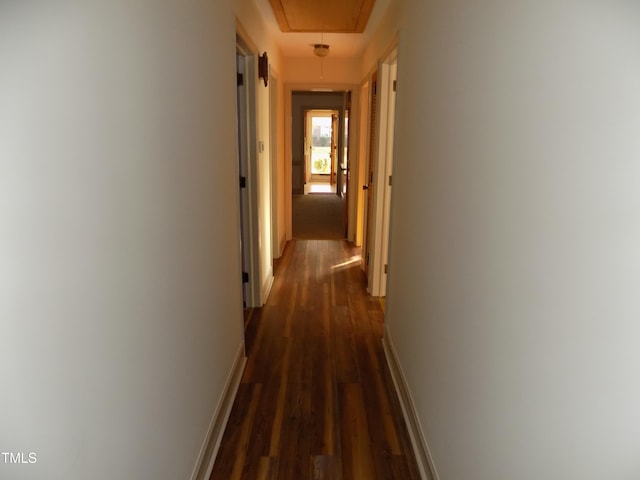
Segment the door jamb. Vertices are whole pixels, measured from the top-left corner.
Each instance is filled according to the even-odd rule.
[[[256,95],[256,56],[250,42],[242,33],[241,28],[236,29],[236,52],[245,59],[244,65],[245,69],[244,78],[245,112],[238,112],[239,116],[245,115],[246,137],[243,142],[246,150],[246,196],[248,212],[247,221],[247,233],[246,238],[249,244],[245,251],[247,255],[245,267],[249,276],[246,292],[245,307],[261,307],[260,301],[261,293],[259,260],[258,229],[258,213],[257,154]]]
[[[386,295],[386,287],[388,252],[388,243],[390,224],[390,204],[391,188],[390,184],[393,153],[395,118],[395,92],[393,92],[393,81],[392,74],[395,70],[397,62],[397,48],[393,48],[389,54],[379,63],[377,70],[376,120],[374,156],[373,181],[374,187],[371,205],[367,207],[372,209],[371,214],[367,215],[371,222],[369,233],[371,245],[367,245],[367,251],[369,255],[369,261],[367,289],[372,296],[381,297]]]

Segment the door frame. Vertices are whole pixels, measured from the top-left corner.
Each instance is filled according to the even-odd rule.
[[[272,243],[272,259],[280,258],[285,244],[281,244],[282,233],[280,227],[280,220],[283,214],[279,207],[280,194],[282,187],[280,178],[279,143],[280,126],[278,121],[279,89],[279,75],[274,69],[270,67],[269,76],[269,91],[270,119],[269,126],[270,168],[271,200],[271,221]]]
[[[316,174],[312,173],[312,164],[311,166],[313,144],[312,143],[312,118],[318,117],[329,118],[338,117],[341,111],[334,109],[315,108],[304,111],[304,138],[305,158],[304,162],[305,178],[305,182],[318,182],[332,184],[332,178],[335,172],[333,165],[334,160],[332,147],[335,141],[338,130],[337,123],[332,120],[332,135],[330,143],[330,174]]]
[[[379,296],[385,296],[388,275],[389,255],[389,246],[391,215],[392,183],[395,142],[396,116],[397,54],[396,49],[384,60],[381,66],[381,72],[384,77],[383,84],[383,98],[380,100],[386,104],[386,110],[381,121],[381,129],[380,133],[384,138],[384,144],[383,161],[384,165],[383,180],[381,187],[383,191],[382,206],[381,245],[381,255],[380,262],[382,268],[376,281],[380,283],[377,286]],[[377,288],[374,283],[372,289]]]
[[[238,126],[238,145],[239,167],[238,178],[241,203],[241,211],[239,217],[242,235],[242,257],[243,272],[248,273],[248,281],[243,284],[243,291],[244,307],[248,308],[261,306],[261,294],[258,237],[259,233],[258,228],[259,220],[258,216],[257,151],[256,94],[256,55],[249,40],[237,29],[236,34],[236,56],[238,72],[243,74],[243,85],[238,85],[238,110],[237,114]],[[240,187],[240,177],[245,177],[245,188]]]
[[[345,212],[344,219],[345,237],[349,238],[349,222],[351,211],[350,199],[351,191],[349,186],[350,178],[350,154],[351,150],[350,145],[351,126],[352,92],[347,90],[344,95],[343,115],[342,116],[342,146],[338,154],[337,183],[337,193],[345,199]]]
[[[285,185],[285,212],[286,240],[292,240],[292,189],[293,183],[292,179],[293,169],[293,120],[294,116],[293,107],[293,94],[296,92],[331,92],[336,93],[350,91],[352,92],[352,102],[357,102],[359,89],[357,85],[349,84],[323,84],[321,89],[317,85],[303,84],[284,84],[285,94],[284,96],[285,104],[285,175],[284,179]],[[349,140],[351,149],[354,146],[351,142],[356,141],[353,134]],[[317,107],[310,105],[307,109],[322,109],[326,107]],[[333,107],[327,107],[327,109],[333,109]],[[338,105],[338,109],[343,108]],[[354,240],[348,237],[349,240]]]
[[[284,85],[285,122],[284,137],[284,143],[285,153],[284,163],[285,173],[284,178],[285,200],[285,219],[286,239],[290,241],[293,237],[292,210],[292,189],[293,183],[292,179],[293,171],[293,92],[312,92],[316,91],[329,92],[335,92],[358,91],[358,85],[339,83],[333,83],[323,84],[321,90],[316,84],[296,83],[289,83]],[[351,151],[354,152],[357,148],[354,143],[356,136],[352,134],[349,139]],[[350,226],[349,231],[355,231],[355,224],[351,225],[355,220],[355,216],[350,216],[349,221]],[[350,195],[357,190],[354,186],[349,189]],[[359,108],[352,103],[352,108]],[[353,238],[347,237],[348,240],[353,241]],[[357,200],[352,198],[354,205]],[[313,109],[312,105],[308,109]]]
[[[353,200],[350,215],[353,214],[350,224],[350,230],[355,246],[363,247],[365,239],[366,192],[362,188],[365,183],[368,161],[368,134],[370,127],[369,104],[370,96],[369,94],[370,82],[368,76],[361,84],[359,88],[359,97],[361,100],[353,117],[356,122],[352,121],[350,124],[356,127],[355,131],[350,134],[357,139],[357,155],[352,157],[350,168],[355,174],[351,175],[349,188],[353,192],[351,196]]]
[[[364,210],[363,225],[362,265],[367,282],[367,288],[370,294],[370,289],[371,285],[370,270],[374,257],[373,248],[375,236],[376,237],[373,225],[375,219],[373,213],[375,211],[374,192],[378,182],[374,182],[377,169],[377,158],[379,131],[380,102],[378,93],[379,89],[378,74],[377,69],[369,75],[369,101],[367,113],[368,122],[366,147],[367,145],[366,163],[364,181],[362,185]]]
[[[367,175],[370,177],[364,179],[369,189],[365,198],[363,257],[363,265],[367,279],[367,290],[372,296],[381,297],[386,295],[386,285],[388,269],[388,252],[392,190],[392,173],[395,132],[395,107],[396,93],[394,89],[397,73],[397,45],[394,45],[384,59],[377,63],[377,68],[369,75],[370,97],[376,87],[375,105],[371,105],[368,112],[370,119],[372,108],[376,108],[375,125],[369,125],[369,135],[374,135],[373,141],[368,142],[369,148]]]

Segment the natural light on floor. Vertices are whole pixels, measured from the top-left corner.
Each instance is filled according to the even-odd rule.
[[[330,270],[341,270],[346,269],[355,265],[359,264],[361,260],[361,255],[356,255],[358,256],[353,256],[351,257],[347,260],[338,264],[332,266]]]

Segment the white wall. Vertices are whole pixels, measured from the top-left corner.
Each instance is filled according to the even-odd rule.
[[[309,89],[316,87],[325,87],[332,84],[357,84],[360,79],[358,69],[358,62],[351,58],[335,57],[330,54],[322,60],[322,66],[320,57],[314,56],[310,46],[309,56],[305,57],[285,57],[283,67],[283,78],[286,83],[299,85],[304,84],[308,85]]]
[[[3,2],[0,8],[0,276],[0,364],[2,368],[0,403],[0,451],[37,453],[36,465],[5,465],[0,456],[0,477],[15,479],[184,479],[190,476],[235,357],[241,346],[242,309],[236,183],[226,179],[237,176],[234,117],[235,113],[234,16],[228,3],[112,0],[96,2]]]
[[[361,81],[367,80],[368,75],[374,71],[377,67],[377,63],[385,59],[393,51],[396,42],[396,38],[402,19],[402,13],[404,6],[404,1],[388,0],[386,6],[381,5],[384,9],[384,13],[378,23],[369,27],[372,31],[366,48],[360,57],[359,70],[360,68],[359,79]]]
[[[548,479],[640,479],[640,381],[640,161],[640,12],[638,3],[619,1],[582,2],[567,0],[529,2],[460,0],[455,2],[405,1],[407,9],[399,43],[398,114],[387,322],[441,480]]]

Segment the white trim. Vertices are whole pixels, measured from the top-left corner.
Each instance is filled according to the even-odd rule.
[[[273,269],[270,269],[269,275],[267,276],[266,280],[263,284],[262,289],[262,297],[261,295],[263,305],[266,303],[271,291],[274,281]]]
[[[395,109],[396,95],[393,89],[397,66],[397,50],[394,48],[387,58],[380,61],[377,76],[377,108],[375,129],[373,195],[371,209],[369,232],[370,245],[366,246],[369,257],[369,272],[367,286],[368,293],[375,297],[386,296],[387,275],[384,268],[388,261],[388,246],[390,226],[390,217],[391,187],[388,182],[392,173],[395,135]]]
[[[239,87],[240,91],[242,112],[237,113],[242,124],[241,131],[238,132],[245,151],[241,158],[241,175],[246,177],[246,188],[241,190],[240,196],[246,196],[245,218],[242,219],[244,268],[249,275],[249,282],[242,285],[245,290],[245,307],[260,307],[261,280],[260,221],[260,175],[258,158],[259,154],[258,128],[257,121],[258,97],[256,81],[257,75],[257,51],[254,44],[241,25],[237,20],[236,25],[236,53],[243,58],[244,85]]]
[[[384,88],[385,98],[383,99],[387,104],[386,118],[384,122],[385,147],[384,156],[384,175],[379,186],[383,191],[382,200],[381,251],[378,285],[380,296],[385,296],[387,288],[387,271],[385,267],[389,262],[389,248],[391,213],[391,200],[392,194],[391,179],[393,171],[395,144],[396,114],[396,93],[393,86],[397,76],[397,50],[394,49],[390,60],[386,60],[382,70],[384,77]]]
[[[278,114],[280,103],[280,99],[279,76],[273,67],[269,66],[269,142],[270,150],[269,154],[271,198],[271,258],[272,260],[280,257],[282,252],[279,249],[280,240],[284,234],[279,230],[279,219],[283,214],[279,209],[280,190],[284,179],[279,177],[279,136],[281,127],[278,123]]]
[[[386,359],[390,370],[403,413],[409,434],[413,450],[422,480],[440,480],[436,469],[427,443],[424,436],[415,407],[408,385],[397,356],[396,351],[389,332],[385,325],[384,335],[382,341]]]
[[[243,344],[239,349],[214,414],[212,418],[195,466],[191,476],[191,480],[205,480],[210,477],[218,450],[226,427],[240,382],[243,374],[246,361]]]

